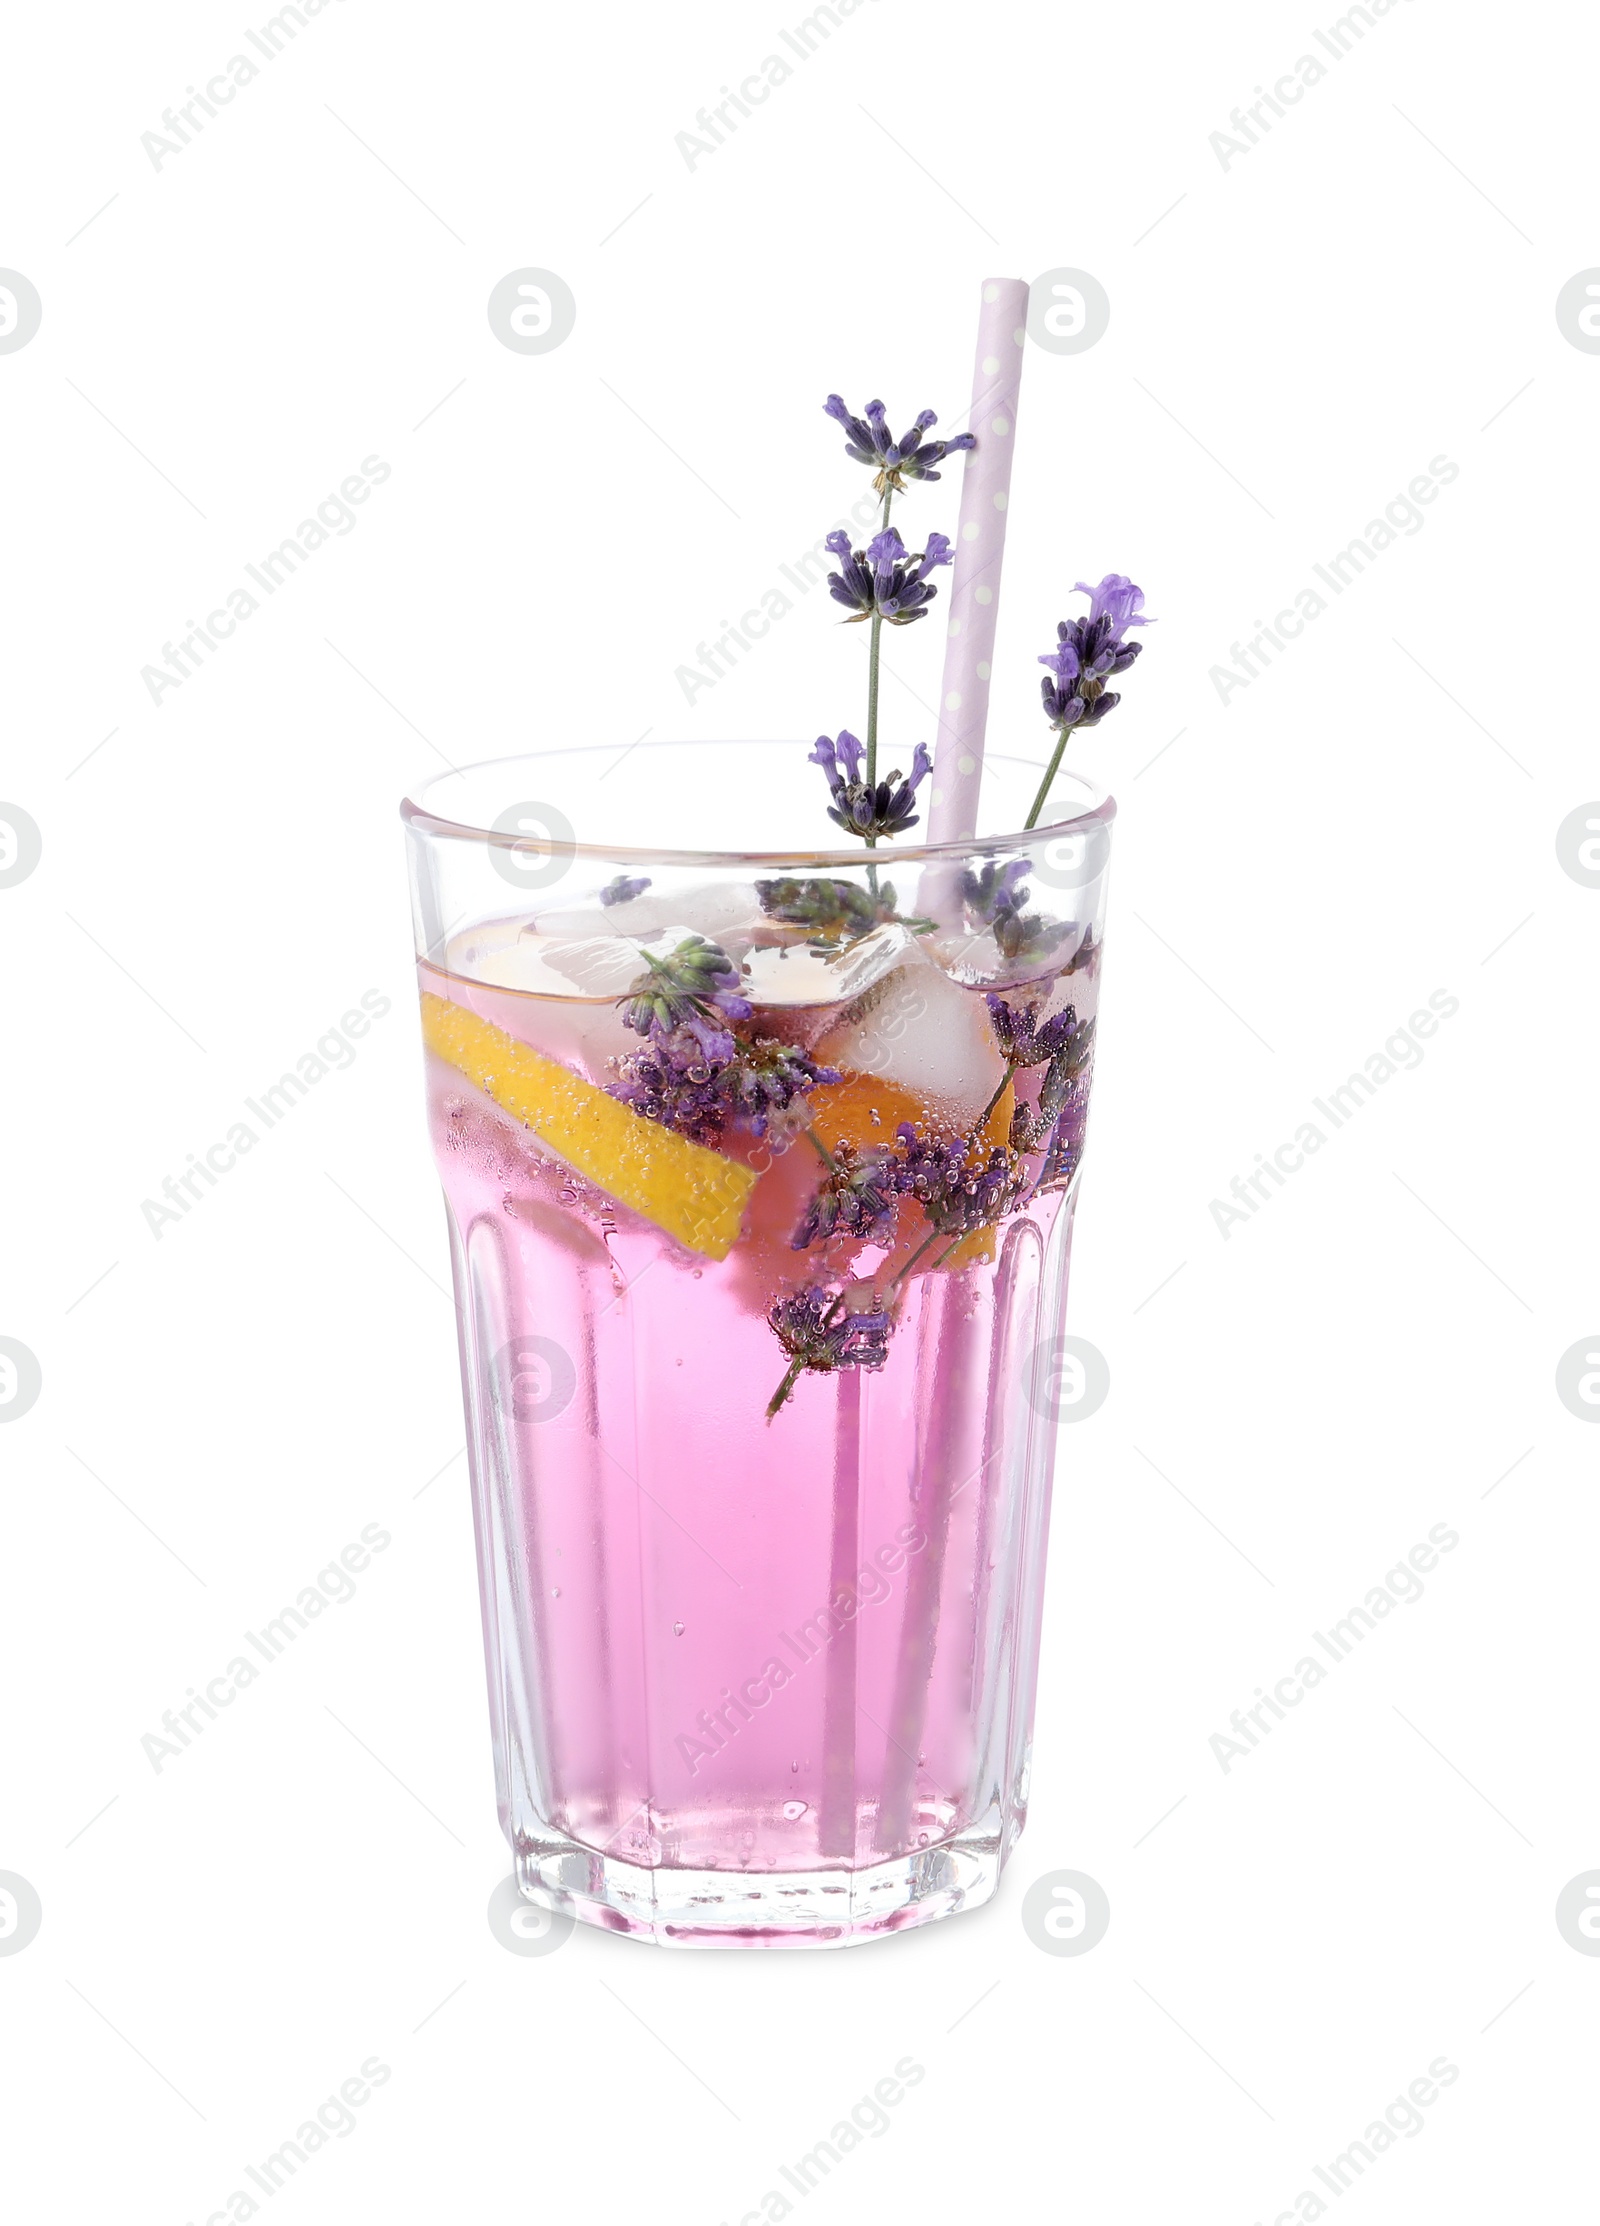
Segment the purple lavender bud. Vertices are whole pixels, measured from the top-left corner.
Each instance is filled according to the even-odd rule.
[[[733,1041],[725,1022],[749,1017],[753,1007],[738,993],[739,973],[720,946],[690,934],[662,959],[642,951],[647,969],[619,1002],[624,1025],[642,1035],[658,1039],[687,1027],[710,1062],[718,1063],[732,1056]]]
[[[997,1040],[1008,1062],[1017,1067],[1029,1067],[1051,1061],[1068,1044],[1076,1029],[1075,1009],[1069,1005],[1045,1021],[1042,1026],[1036,1025],[1033,1013],[1012,1005],[996,994],[990,993],[986,999]]]
[[[876,1370],[884,1365],[891,1325],[888,1313],[878,1309],[857,1313],[848,1312],[843,1292],[831,1292],[823,1285],[814,1285],[805,1291],[777,1301],[767,1319],[785,1353],[807,1368],[825,1373],[854,1368]]]
[[[728,1109],[718,1086],[717,1068],[706,1056],[698,1038],[685,1026],[656,1035],[636,1053],[613,1061],[619,1079],[609,1086],[610,1092],[640,1115],[702,1143],[713,1144],[721,1135]]]
[[[1112,631],[1119,635],[1132,626],[1143,626],[1154,622],[1141,615],[1145,601],[1143,591],[1126,575],[1108,574],[1093,588],[1082,582],[1075,583],[1074,591],[1086,593],[1091,598],[1090,623],[1109,618]]]
[[[850,783],[859,779],[861,765],[864,755],[864,745],[848,730],[841,730],[837,740],[838,757],[844,769],[844,776]]]
[[[923,437],[938,420],[931,409],[919,412],[912,427],[896,441],[888,431],[886,406],[878,399],[868,403],[862,417],[853,416],[839,395],[830,395],[822,407],[846,434],[846,451],[855,461],[875,467],[874,489],[877,493],[904,492],[908,481],[936,481],[940,476],[937,466],[947,454],[973,449],[977,442],[970,432],[946,441]]]
[[[838,1146],[823,1181],[811,1199],[791,1242],[795,1249],[803,1249],[839,1234],[861,1243],[886,1246],[892,1241],[895,1213],[901,1186],[901,1168],[888,1146],[870,1146],[860,1149],[847,1144]]]
[[[1038,659],[1058,676],[1055,684],[1041,683],[1041,698],[1047,721],[1062,736],[1075,727],[1091,730],[1117,706],[1121,696],[1104,688],[1105,679],[1131,669],[1143,645],[1123,639],[1127,629],[1153,623],[1142,615],[1144,592],[1125,575],[1110,574],[1093,587],[1077,582],[1075,591],[1090,595],[1091,607],[1088,617],[1058,622],[1058,649]]]
[[[931,1225],[943,1235],[963,1236],[1001,1219],[1017,1203],[1026,1178],[1015,1151],[1006,1146],[986,1148],[974,1138],[928,1139],[920,1137],[912,1123],[902,1123],[896,1133],[903,1191],[918,1200]]]
[[[898,530],[890,527],[876,535],[868,545],[866,555],[875,572],[885,575],[891,573],[898,562],[904,559],[907,553]]]
[[[908,552],[897,530],[891,527],[875,535],[865,549],[856,549],[841,557],[841,571],[828,574],[830,596],[850,611],[854,622],[874,617],[900,626],[922,618],[938,590],[926,577],[929,572],[951,561],[949,537],[932,533],[922,554]]]
[[[991,859],[979,870],[968,869],[963,877],[962,896],[968,915],[992,929],[999,952],[1009,961],[1026,963],[1047,956],[1074,932],[1073,924],[1053,921],[1025,910],[1030,893],[1022,878],[1031,870],[1031,860],[1018,859],[999,869]]]
[[[903,777],[897,768],[884,779],[871,785],[861,778],[863,747],[846,729],[835,741],[820,736],[808,760],[823,766],[833,799],[828,815],[841,829],[865,839],[896,835],[919,823],[914,807],[917,788],[933,769],[925,744],[915,745],[910,776]]]

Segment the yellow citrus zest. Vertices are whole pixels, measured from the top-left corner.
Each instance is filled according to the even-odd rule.
[[[424,1040],[430,1050],[453,1067],[581,1173],[622,1204],[643,1215],[691,1249],[715,1260],[724,1259],[737,1237],[757,1172],[635,1113],[629,1106],[465,1008],[425,992],[421,998]]]

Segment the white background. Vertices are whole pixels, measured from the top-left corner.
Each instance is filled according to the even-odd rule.
[[[1557,1932],[1556,1893],[1600,1861],[1593,1733],[1596,1431],[1556,1397],[1557,1361],[1596,1330],[1592,1015],[1600,895],[1561,869],[1555,830],[1600,790],[1590,669],[1597,360],[1562,337],[1555,295],[1600,256],[1593,190],[1595,26],[1580,10],[1399,0],[1339,63],[1312,39],[1333,5],[1052,9],[868,0],[802,65],[777,37],[799,6],[550,10],[338,0],[159,171],[140,143],[267,11],[102,5],[14,14],[5,42],[0,258],[39,289],[42,329],[0,362],[7,664],[1,792],[43,830],[40,868],[0,898],[8,1082],[0,1330],[38,1355],[43,1394],[2,1431],[5,1744],[0,1862],[41,1896],[39,1936],[0,1965],[0,2093],[19,2218],[201,2222],[370,2056],[392,2076],[270,2205],[275,2217],[746,2219],[775,2188],[815,2215],[874,2220],[936,2195],[941,2213],[1241,2222],[1316,2215],[1302,2190],[1368,2221],[1554,2215],[1592,2160],[1592,2032],[1600,1968]],[[443,1228],[421,1115],[397,797],[436,767],[558,740],[830,731],[857,711],[858,645],[814,593],[690,711],[674,674],[860,491],[819,403],[831,388],[961,423],[980,278],[1088,269],[1110,294],[1110,331],[1086,354],[1027,353],[992,732],[1039,741],[1035,663],[1079,575],[1131,570],[1159,618],[1119,714],[1077,752],[1121,797],[1101,1051],[1069,1327],[1108,1356],[1111,1398],[1063,1436],[1029,1830],[988,1909],[848,1955],[674,1955],[581,1930],[555,1955],[513,1958],[484,1921],[506,1860],[493,1809]],[[139,1742],[369,1523],[391,1534],[357,1589],[159,1774]],[[139,673],[371,454],[393,470],[339,537],[158,706]],[[313,1095],[157,1240],[140,1208],[370,988],[393,1009]],[[1222,703],[1210,671],[1441,454],[1460,475],[1263,676]],[[1439,1523],[1460,1543],[1297,1710],[1224,1774],[1209,1742]],[[1440,989],[1460,1010],[1308,1164],[1225,1238],[1209,1209]],[[524,264],[558,271],[579,304],[573,337],[543,357],[502,348],[484,315],[491,285]],[[1025,1887],[1064,1867],[1101,1882],[1112,1925],[1087,1956],[1042,1954],[1019,1918]],[[906,2055],[926,2077],[811,2197],[778,2177]],[[1441,2055],[1460,2075],[1343,2198],[1314,2176]],[[692,170],[674,138],[775,52],[794,74]],[[1209,138],[1308,53],[1328,74],[1226,169]],[[934,690],[938,626],[892,646],[910,689]],[[917,521],[954,529],[955,479],[918,495]],[[929,730],[913,694],[889,691],[902,747]]]

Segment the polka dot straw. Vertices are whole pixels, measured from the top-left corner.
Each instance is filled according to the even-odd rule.
[[[947,620],[948,637],[940,699],[927,839],[953,842],[973,833],[976,827],[995,632],[1029,294],[1026,281],[992,278],[983,281],[971,409],[967,426],[978,442],[966,459]]]

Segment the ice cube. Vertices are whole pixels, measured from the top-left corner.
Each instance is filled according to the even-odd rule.
[[[844,1070],[870,1074],[894,1082],[929,1103],[930,1109],[962,1125],[975,1120],[989,1101],[1005,1072],[983,996],[958,986],[916,941],[911,942],[902,962],[812,1047],[811,1056]]]
[[[992,927],[986,925],[938,932],[926,938],[929,951],[955,980],[976,988],[1007,991],[1052,978],[1068,966],[1090,930],[1087,923],[1064,924],[1067,932],[1044,954],[1010,960],[999,950]]]
[[[786,1007],[833,1005],[857,999],[901,962],[910,940],[905,929],[890,922],[835,950],[815,949],[802,940],[760,946],[747,952],[740,992],[757,1006]]]
[[[623,1027],[617,1000],[644,969],[638,945],[619,938],[604,938],[602,950],[587,950],[580,961],[570,955],[583,947],[527,935],[520,921],[479,927],[454,937],[447,953],[451,981],[440,985],[445,994],[513,1036],[602,1084],[613,1079],[609,1061],[638,1047],[639,1039]],[[617,987],[583,987],[555,961],[563,960],[583,973],[586,984],[617,982]]]
[[[531,926],[521,926],[510,940],[480,929],[457,941],[452,953],[452,968],[479,983],[548,996],[612,1000],[622,996],[647,972],[645,952],[661,958],[696,931],[680,923],[644,937],[605,932],[586,937],[541,934]]]
[[[725,879],[710,883],[644,891],[640,896],[609,906],[594,905],[540,913],[531,924],[539,936],[576,941],[619,935],[652,941],[673,926],[678,936],[694,932],[727,948],[747,940],[765,920],[753,884]]]
[[[559,975],[572,988],[585,997],[618,998],[646,971],[641,944],[623,937],[597,936],[581,940],[540,938],[539,958],[541,965]]]

